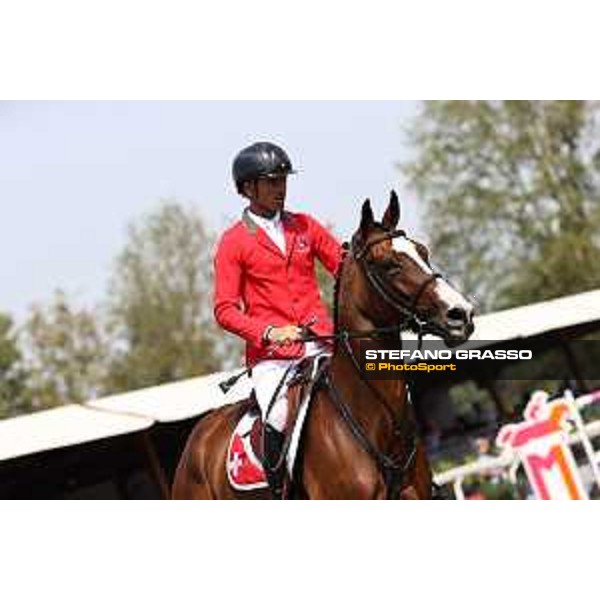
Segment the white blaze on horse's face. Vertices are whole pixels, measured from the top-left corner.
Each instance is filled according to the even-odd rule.
[[[440,299],[446,304],[449,310],[449,316],[451,316],[450,309],[460,309],[469,320],[471,318],[474,310],[473,305],[461,294],[451,286],[448,282],[443,279],[438,279],[436,283],[436,290]]]
[[[473,305],[461,294],[451,286],[448,282],[443,279],[437,279],[435,282],[435,291],[439,300],[445,307],[444,322],[451,330],[457,328],[463,329],[465,322],[471,322],[474,309]],[[398,253],[404,254],[414,261],[421,270],[427,275],[433,275],[433,270],[419,253],[416,244],[411,240],[403,236],[392,239],[392,243],[393,249]]]
[[[422,258],[418,251],[414,242],[403,236],[393,238],[392,245],[395,251],[409,256],[425,273],[430,275],[434,273],[431,268]]]

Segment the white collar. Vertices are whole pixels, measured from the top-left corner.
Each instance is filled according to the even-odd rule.
[[[258,225],[264,228],[278,228],[281,223],[281,211],[279,211],[271,218],[261,216],[254,213],[248,209],[247,213],[252,220]]]

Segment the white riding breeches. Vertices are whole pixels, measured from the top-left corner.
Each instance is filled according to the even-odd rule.
[[[283,431],[286,425],[288,408],[286,398],[288,383],[295,373],[295,366],[301,362],[302,358],[288,360],[264,360],[252,367],[252,382],[263,420],[273,399],[273,403],[267,417],[267,422],[278,431]],[[328,352],[323,346],[314,342],[306,343],[304,357],[320,354],[327,354]],[[285,376],[285,380],[278,391],[275,401],[273,397],[281,381]]]

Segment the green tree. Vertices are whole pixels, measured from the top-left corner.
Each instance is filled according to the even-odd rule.
[[[23,352],[23,361],[28,377],[26,390],[27,410],[43,409],[73,402],[82,402],[103,394],[110,344],[105,329],[96,313],[84,308],[74,308],[64,293],[59,290],[48,305],[34,305],[21,331],[20,342]]]
[[[10,417],[26,410],[23,394],[26,376],[20,365],[21,355],[17,343],[17,335],[13,327],[13,321],[8,315],[0,313],[0,418]]]
[[[435,259],[487,308],[499,308],[588,290],[600,286],[599,236],[600,212],[600,168],[599,103],[584,101],[438,101],[425,103],[408,131],[415,153],[414,159],[402,166],[425,205],[424,217]]]
[[[126,246],[118,258],[111,286],[109,312],[117,344],[117,352],[111,364],[110,386],[112,390],[125,390],[145,387],[212,372],[221,368],[232,354],[239,360],[239,348],[231,338],[226,338],[217,330],[212,313],[212,260],[213,238],[206,230],[198,213],[173,201],[164,201],[158,209],[148,214],[130,226]]]

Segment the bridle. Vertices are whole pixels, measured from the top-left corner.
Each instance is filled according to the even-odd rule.
[[[399,237],[403,237],[410,241],[404,230],[388,231],[375,237],[361,247],[357,249],[357,235],[353,237],[349,249],[354,259],[362,268],[369,283],[380,298],[396,311],[402,315],[404,319],[401,323],[401,328],[412,328],[419,336],[419,342],[422,343],[422,336],[428,331],[434,332],[435,328],[428,326],[426,322],[419,317],[417,310],[418,303],[426,289],[438,279],[443,279],[443,275],[435,271],[420,285],[415,295],[411,298],[405,295],[399,295],[397,289],[393,292],[388,289],[378,273],[372,267],[367,258],[369,250],[380,243]]]
[[[408,389],[406,408],[399,415],[391,408],[383,394],[367,380],[363,380],[391,418],[393,439],[402,438],[403,453],[399,456],[392,456],[380,450],[375,446],[354,416],[335,385],[327,369],[321,369],[319,374],[329,392],[328,396],[351,433],[360,445],[373,459],[385,482],[388,500],[398,498],[407,474],[414,468],[417,449],[416,427]],[[419,287],[414,297],[400,296],[395,292],[391,292],[371,266],[367,257],[370,249],[381,242],[399,237],[407,237],[403,230],[389,231],[377,236],[358,248],[357,237],[353,237],[350,244],[345,243],[343,247],[346,254],[350,252],[356,263],[360,265],[369,283],[376,294],[403,317],[399,324],[389,327],[378,327],[365,331],[341,329],[328,336],[305,336],[305,340],[334,339],[341,343],[341,347],[349,358],[356,372],[361,376],[361,367],[350,342],[352,338],[372,339],[390,333],[396,334],[399,340],[401,331],[409,326],[417,329],[420,347],[425,332],[433,329],[420,319],[417,313],[417,307],[420,299],[428,286],[443,276],[437,272],[433,272]],[[343,256],[338,277],[338,285],[341,278],[346,256]],[[339,284],[335,301],[336,315],[339,301]]]
[[[432,270],[431,275],[420,285],[414,296],[400,295],[395,292],[390,291],[377,273],[371,268],[367,255],[370,249],[381,242],[399,237],[403,237],[410,240],[404,230],[387,231],[371,240],[359,248],[355,234],[350,243],[346,242],[342,245],[343,253],[341,264],[338,274],[338,283],[341,278],[343,266],[347,255],[350,253],[354,259],[361,267],[369,283],[378,296],[403,317],[396,325],[360,330],[341,329],[332,334],[316,335],[310,333],[310,323],[303,338],[304,342],[313,341],[351,339],[380,339],[387,334],[395,334],[398,340],[402,330],[411,329],[418,335],[420,349],[423,336],[427,333],[440,333],[438,328],[422,319],[417,312],[417,306],[424,292],[431,284],[439,279],[445,280],[444,274]],[[334,301],[336,314],[339,300],[336,294]]]

